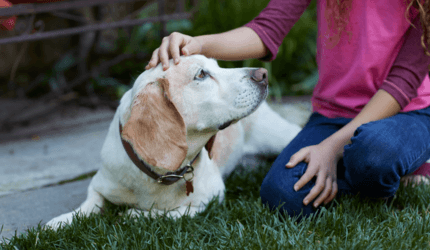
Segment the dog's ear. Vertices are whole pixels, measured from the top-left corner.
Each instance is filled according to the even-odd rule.
[[[167,79],[157,79],[157,82],[148,83],[133,100],[129,119],[123,127],[122,138],[130,143],[139,158],[149,164],[158,167],[171,171],[175,171],[180,167],[186,156],[188,147],[187,148],[186,137],[187,133],[184,121],[174,104],[169,100],[167,92],[169,87],[169,83]]]

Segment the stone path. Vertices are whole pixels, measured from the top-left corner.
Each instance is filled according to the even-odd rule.
[[[9,238],[15,235],[16,230],[18,235],[25,233],[28,228],[33,227],[37,227],[38,224],[43,225],[51,219],[61,214],[69,212],[78,207],[86,199],[86,191],[91,179],[69,183],[62,185],[54,186],[15,193],[10,195],[0,197],[0,222],[3,226],[3,230],[0,235],[0,242],[2,237]]]
[[[64,117],[55,114],[34,126],[5,135],[0,134],[0,229],[3,224],[3,230],[0,234],[0,242],[2,237],[9,238],[16,233],[25,233],[27,228],[45,224],[50,219],[63,213],[71,211],[79,206],[86,198],[86,192],[90,179],[59,185],[55,185],[61,181],[73,179],[78,176],[100,169],[100,151],[106,135],[109,125],[114,113],[112,110],[103,109],[101,110],[82,110],[72,117]],[[310,113],[309,97],[289,98],[285,104],[272,104],[273,109],[292,122],[303,125]],[[241,160],[245,165],[258,164],[256,158],[251,155]]]
[[[0,144],[0,197],[9,194],[34,188],[38,188],[64,180],[71,179],[84,173],[90,172],[99,169],[101,165],[99,154],[110,123],[110,120],[98,123],[79,127],[80,128],[68,129],[62,133],[54,135],[42,135],[32,139],[22,140]]]

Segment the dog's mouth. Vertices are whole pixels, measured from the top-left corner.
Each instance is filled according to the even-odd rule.
[[[232,124],[237,122],[238,120],[239,119],[234,119],[229,121],[228,121],[222,124],[218,127],[218,130],[222,130],[228,127]]]

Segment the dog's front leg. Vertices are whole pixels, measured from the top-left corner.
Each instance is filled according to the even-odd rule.
[[[74,211],[69,213],[63,214],[50,220],[45,226],[49,227],[55,230],[59,228],[61,224],[70,224],[72,221],[74,215],[78,214],[78,213],[82,215],[87,216],[91,213],[99,213],[104,204],[104,199],[101,194],[94,190],[91,182],[88,188],[88,192],[86,200],[81,204],[81,206]]]

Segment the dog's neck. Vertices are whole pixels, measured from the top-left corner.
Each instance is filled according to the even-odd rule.
[[[184,160],[181,165],[178,169],[183,169],[187,165],[191,163],[192,167],[197,170],[198,164],[202,157],[204,157],[202,150],[205,146],[208,151],[207,153],[210,154],[209,150],[208,148],[208,144],[212,144],[215,137],[216,132],[210,132],[202,134],[202,133],[189,132],[187,135],[187,145],[188,147],[187,154]],[[148,165],[154,172],[161,175],[165,174],[170,171],[156,166],[152,166]]]
[[[211,158],[210,152],[213,144],[215,140],[215,136],[216,132],[204,132],[206,133],[198,132],[188,132],[186,140],[187,146],[187,154],[175,173],[184,169],[188,168],[187,165],[193,167],[197,164],[194,164],[198,159],[203,148],[206,147],[209,158]],[[173,173],[166,169],[151,165],[144,162],[136,153],[133,148],[131,144],[122,138],[122,126],[119,122],[119,136],[125,150],[128,156],[138,168],[152,177],[157,179],[156,175],[163,175],[167,173]]]
[[[187,135],[187,141],[188,149],[187,154],[184,161],[181,166],[182,167],[184,166],[194,159],[195,156],[200,153],[205,146],[207,146],[208,143],[215,134],[216,133],[205,133],[205,134],[189,132]]]

